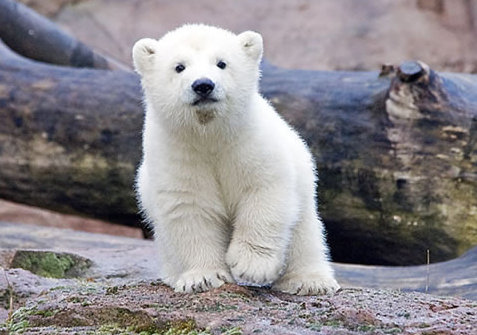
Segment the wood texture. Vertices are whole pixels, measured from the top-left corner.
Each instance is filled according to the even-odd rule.
[[[283,70],[271,67],[265,69],[262,81],[262,91],[291,124],[295,126],[310,145],[316,158],[320,179],[318,191],[321,212],[327,227],[333,258],[340,261],[353,262],[363,259],[375,264],[421,264],[426,262],[426,250],[430,249],[431,261],[448,259],[456,256],[477,243],[477,77],[470,75],[436,73],[422,63],[404,63],[397,71],[381,77],[374,72],[320,72]],[[422,68],[412,75],[410,67]]]
[[[7,199],[69,213],[79,213],[116,222],[131,224],[138,221],[133,188],[135,167],[140,158],[140,140],[142,125],[141,91],[138,77],[132,72],[89,69],[79,69],[43,64],[18,57],[3,46],[0,50],[0,148],[0,197]]]

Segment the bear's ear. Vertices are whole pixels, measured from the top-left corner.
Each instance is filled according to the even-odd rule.
[[[150,38],[145,38],[136,42],[132,50],[132,55],[135,69],[141,76],[146,72],[151,69],[154,61],[154,57],[158,49],[156,48],[158,41]]]
[[[238,35],[239,40],[243,49],[247,55],[259,63],[261,59],[263,51],[263,41],[262,36],[258,33],[251,31],[246,31]]]

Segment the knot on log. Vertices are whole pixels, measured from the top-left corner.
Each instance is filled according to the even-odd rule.
[[[459,103],[459,99],[456,98],[452,107],[449,103],[449,93],[446,91],[453,86],[444,84],[440,75],[434,71],[425,63],[421,61],[406,61],[401,64],[397,70],[396,77],[392,80],[390,90],[392,92],[391,97],[397,101],[400,101],[401,105],[426,111],[442,112],[452,110],[456,107],[455,102]]]
[[[405,61],[397,68],[396,75],[391,81],[389,92],[389,98],[386,103],[386,111],[388,115],[396,120],[415,120],[423,118],[422,110],[441,110],[447,106],[446,102],[447,100],[445,91],[442,86],[442,82],[438,75],[426,64],[420,61]]]

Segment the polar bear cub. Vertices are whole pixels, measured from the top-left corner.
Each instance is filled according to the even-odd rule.
[[[153,225],[158,252],[155,256],[160,265],[160,278],[178,292],[200,292],[234,282],[264,285],[271,285],[273,289],[294,294],[311,295],[336,291],[338,286],[328,259],[322,223],[317,213],[315,197],[315,171],[312,156],[301,138],[275,111],[258,92],[259,70],[263,47],[261,34],[249,31],[237,35],[219,28],[203,25],[186,25],[168,33],[160,39],[141,39],[133,46],[133,58],[136,71],[140,74],[145,97],[146,110],[143,137],[143,159],[137,175],[137,191],[140,205],[148,221]]]

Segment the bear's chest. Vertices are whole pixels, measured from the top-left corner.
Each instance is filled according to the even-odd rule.
[[[267,178],[266,163],[265,157],[258,155],[254,150],[244,150],[238,149],[233,152],[230,151],[217,158],[214,165],[214,176],[226,207],[233,208],[245,197],[255,189],[262,187]]]

